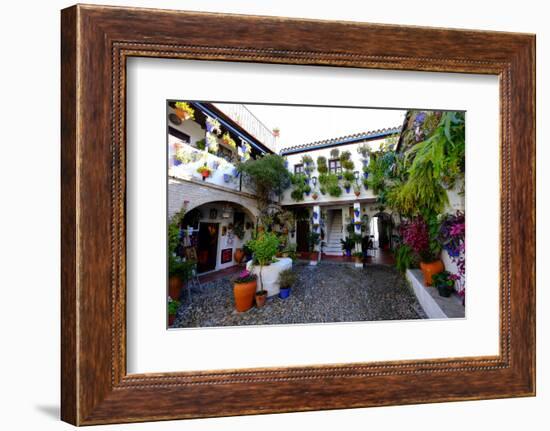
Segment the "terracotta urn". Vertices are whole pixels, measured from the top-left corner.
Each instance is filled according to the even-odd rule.
[[[234,253],[234,260],[239,264],[241,263],[244,257],[244,252],[242,248],[237,248]]]
[[[441,272],[445,270],[444,264],[441,260],[437,260],[432,262],[420,262],[420,268],[423,272],[424,280],[426,286],[431,286],[433,282],[432,280],[432,276]]]
[[[257,282],[256,280],[254,280],[244,283],[234,283],[234,287],[233,289],[235,301],[235,307],[237,311],[242,312],[246,311],[252,307],[254,302],[254,297],[256,292]]]
[[[182,286],[183,288],[183,283],[180,277],[175,275],[173,275],[169,277],[168,288],[168,295],[174,300],[179,300],[180,298],[181,292]]]

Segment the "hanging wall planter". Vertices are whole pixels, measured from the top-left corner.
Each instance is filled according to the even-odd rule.
[[[225,183],[229,183],[232,179],[232,175],[230,174],[224,173],[223,175],[224,181]]]

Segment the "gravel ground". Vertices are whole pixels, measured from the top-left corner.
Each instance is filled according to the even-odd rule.
[[[246,312],[239,313],[235,310],[231,282],[228,278],[218,280],[203,284],[201,289],[193,289],[191,306],[186,299],[179,310],[173,327],[205,327],[251,325],[341,322],[417,319],[427,318],[404,278],[394,267],[382,265],[369,265],[364,269],[358,269],[346,264],[324,262],[316,266],[298,262],[293,265],[299,278],[292,289],[291,296],[284,301],[276,296],[269,298],[263,308],[254,307]]]

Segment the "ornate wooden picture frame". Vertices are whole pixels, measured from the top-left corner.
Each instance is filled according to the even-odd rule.
[[[61,414],[63,421],[80,425],[360,407],[525,396],[535,395],[535,41],[534,35],[354,23],[78,5],[62,11],[61,43],[62,47],[62,185],[62,387]],[[125,136],[126,60],[132,56],[301,65],[323,65],[377,69],[454,72],[498,75],[500,84],[500,116],[501,188],[500,255],[500,354],[493,357],[470,357],[276,368],[146,374],[126,374],[125,189]]]

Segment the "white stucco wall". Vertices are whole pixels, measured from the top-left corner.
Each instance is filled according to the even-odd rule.
[[[357,152],[357,148],[365,143],[359,142],[330,148],[315,150],[294,154],[290,154],[286,156],[288,163],[288,168],[291,173],[294,173],[294,166],[302,164],[301,160],[304,155],[311,156],[315,165],[315,169],[310,176],[320,177],[317,168],[317,158],[322,155],[327,159],[327,163],[332,158],[330,152],[336,147],[341,153],[348,150],[351,154],[351,159],[355,165],[354,171],[359,171],[360,174],[359,183],[361,187],[361,193],[358,198],[354,195],[353,186],[347,194],[342,185],[344,180],[339,181],[343,192],[340,197],[333,197],[328,194],[322,195],[319,191],[320,185],[318,181],[315,187],[310,183],[312,191],[309,196],[304,196],[304,200],[299,203],[310,203],[317,202],[321,204],[324,202],[351,202],[364,199],[375,199],[375,196],[370,189],[366,191],[362,184],[363,178],[363,167],[362,156]],[[289,205],[298,203],[291,198],[292,186],[283,195],[281,203],[284,205]],[[371,149],[376,150],[385,139],[385,138],[373,140],[367,142]],[[319,196],[317,200],[312,198],[313,190],[317,192]]]

